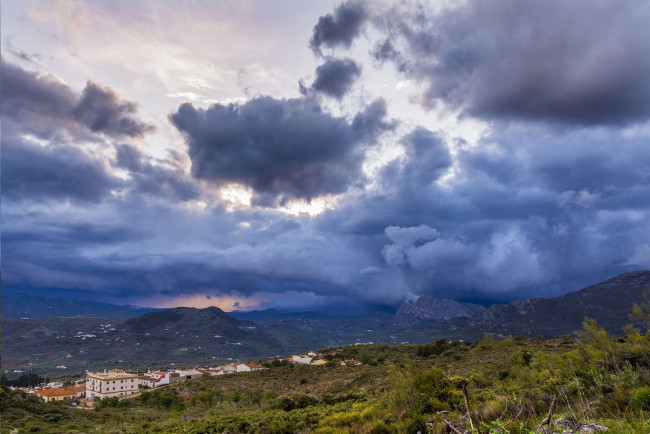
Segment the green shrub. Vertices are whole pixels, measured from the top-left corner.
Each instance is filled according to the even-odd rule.
[[[637,389],[633,391],[631,398],[631,403],[634,408],[641,410],[650,410],[650,386],[645,386]]]
[[[427,429],[426,428],[426,419],[422,416],[417,416],[408,420],[405,427],[407,434],[426,433]]]
[[[290,434],[296,431],[296,428],[294,423],[284,417],[280,415],[272,420],[268,428],[268,434]]]
[[[391,431],[388,425],[382,420],[377,420],[372,426],[369,432],[369,434],[389,434],[392,432]]]

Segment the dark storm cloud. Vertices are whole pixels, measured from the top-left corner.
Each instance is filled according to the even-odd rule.
[[[71,200],[78,202],[100,202],[109,197],[112,191],[130,190],[134,192],[186,200],[196,198],[197,192],[191,178],[180,171],[153,164],[141,155],[137,155],[137,161],[125,168],[133,172],[131,182],[119,178],[111,172],[109,163],[101,152],[91,155],[83,150],[90,141],[110,153],[112,145],[96,133],[117,138],[138,138],[153,128],[135,118],[137,105],[124,99],[111,89],[89,82],[80,96],[75,95],[69,87],[54,77],[24,70],[3,60],[2,67],[3,165],[2,180],[4,197],[17,202],[30,201],[35,202]],[[118,146],[114,151],[124,153],[126,148]]]
[[[352,42],[359,34],[367,16],[365,7],[362,3],[349,1],[341,4],[335,9],[333,14],[329,14],[320,17],[313,30],[313,35],[310,41],[310,46],[313,52],[320,55],[322,47],[334,48],[338,46],[342,46],[349,48]]]
[[[357,113],[354,117],[352,123],[352,128],[360,139],[372,140],[384,132],[394,130],[397,124],[397,120],[386,120],[387,112],[387,102],[380,98],[375,100],[364,109],[364,111]]]
[[[8,271],[2,283],[12,287],[28,281],[33,288],[74,288],[98,292],[104,296],[143,297],[153,301],[160,294],[171,296],[201,293],[216,295],[236,292],[247,296],[260,291],[275,293],[290,291],[336,295],[344,294],[349,290],[344,283],[356,272],[356,254],[339,239],[330,239],[297,224],[294,219],[275,215],[275,225],[266,228],[269,216],[214,214],[199,218],[196,214],[172,210],[167,207],[149,207],[145,205],[136,210],[128,210],[130,224],[115,225],[78,223],[68,224],[55,223],[49,215],[8,216],[11,223],[6,249]],[[237,223],[244,219],[263,229],[259,235],[252,231],[239,231]],[[184,248],[165,248],[165,243],[177,235]],[[180,220],[183,226],[182,230],[175,226]],[[198,251],[191,248],[197,244],[201,246]],[[170,227],[177,229],[170,234]]]
[[[408,162],[403,171],[409,178],[409,182],[413,182],[419,185],[426,185],[438,179],[451,164],[451,156],[448,148],[441,137],[431,131],[419,126],[406,136],[402,138],[401,142],[405,145],[408,158]]]
[[[509,298],[558,295],[635,268],[647,268],[650,264],[650,242],[647,223],[650,217],[650,177],[647,170],[650,154],[645,136],[624,138],[617,129],[550,130],[543,125],[533,126],[526,123],[494,131],[475,146],[461,146],[452,158],[442,138],[435,133],[417,129],[402,139],[406,152],[403,160],[389,165],[383,173],[383,189],[343,203],[341,208],[319,219],[323,231],[336,231],[371,241],[365,249],[383,254],[373,266],[374,273],[359,275],[358,286],[401,293],[426,294],[459,298],[479,294]],[[452,169],[456,175],[443,182],[439,176]]]
[[[1,108],[3,120],[8,120],[10,125],[3,124],[3,136],[7,133],[5,129],[12,124],[19,124],[37,136],[47,138],[59,133],[62,128],[75,128],[74,122],[70,117],[70,111],[77,99],[68,86],[51,76],[46,75],[40,76],[34,72],[26,71],[15,65],[8,63],[3,59],[0,68],[0,77],[2,84],[2,104]]]
[[[369,129],[375,128],[380,116],[376,112],[372,121],[355,129],[346,119],[335,117],[323,111],[321,107],[310,98],[279,100],[268,97],[260,97],[241,105],[214,105],[207,110],[197,109],[186,102],[170,118],[174,125],[186,135],[189,146],[189,154],[192,161],[192,172],[195,177],[222,183],[237,182],[251,186],[258,193],[287,198],[310,198],[327,193],[341,193],[360,176],[363,148],[362,143]]]
[[[633,122],[647,119],[650,114],[650,55],[650,7],[635,2],[585,1],[569,2],[554,0],[545,2],[494,1],[464,3],[440,13],[430,11],[424,4],[413,7],[401,5],[372,18],[372,22],[391,36],[378,44],[374,51],[376,59],[394,61],[400,71],[426,85],[426,91],[419,97],[423,105],[432,106],[441,101],[468,115],[491,118],[548,120],[584,124],[609,124]]]
[[[46,147],[24,141],[9,140],[3,142],[2,157],[2,192],[4,197],[19,202],[25,200],[44,202],[68,199],[79,202],[99,202],[110,195],[111,190],[123,187],[123,181],[111,174],[107,168],[101,161],[89,156],[73,147],[51,145]]]
[[[80,99],[72,111],[74,118],[87,126],[94,132],[98,132],[113,136],[120,136],[137,138],[152,130],[152,126],[146,124],[133,117],[137,110],[137,104],[122,99],[114,90],[100,86],[92,82],[88,82],[81,95]]]
[[[64,223],[54,223],[40,227],[38,231],[12,230],[4,231],[2,235],[4,246],[29,243],[46,245],[50,246],[68,243],[78,246],[95,246],[99,244],[111,244],[144,239],[144,231],[128,225],[117,225],[95,224],[87,222],[66,222]]]
[[[338,99],[341,99],[350,89],[361,74],[361,68],[350,58],[339,59],[328,57],[325,63],[316,68],[316,78],[312,85],[312,89]]]

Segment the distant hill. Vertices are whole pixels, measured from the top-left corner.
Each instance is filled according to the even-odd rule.
[[[1,297],[1,314],[3,318],[40,318],[63,317],[94,317],[110,319],[114,319],[135,317],[150,312],[162,310],[153,308],[141,308],[130,306],[123,306],[105,303],[71,299],[54,298],[30,295],[3,293]]]
[[[235,319],[217,307],[210,307],[205,309],[177,308],[144,314],[138,317],[108,321],[100,318],[69,318],[17,319],[2,318],[3,341],[2,345],[3,369],[32,365],[46,368],[61,364],[76,368],[98,364],[138,364],[145,361],[186,363],[190,361],[233,358],[245,358],[281,354],[295,349],[304,350],[310,347],[308,336],[290,338],[278,332],[271,332],[252,322]]]
[[[650,271],[644,270],[622,274],[613,278],[589,287],[558,297],[547,299],[536,298],[516,301],[505,305],[494,305],[470,318],[467,323],[471,326],[477,327],[486,332],[498,333],[508,335],[541,335],[549,337],[563,335],[582,328],[582,323],[585,317],[596,319],[601,326],[613,332],[620,332],[623,326],[629,323],[628,315],[632,312],[633,303],[641,301],[643,292],[650,289]],[[458,327],[465,324],[457,322]]]

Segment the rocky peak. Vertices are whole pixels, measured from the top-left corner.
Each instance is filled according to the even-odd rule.
[[[417,300],[404,303],[397,311],[398,318],[401,319],[400,323],[409,322],[408,319],[415,320],[421,320],[444,321],[452,318],[473,316],[475,313],[485,310],[482,306],[470,303],[460,303],[456,301],[448,299],[439,299],[428,296],[420,296]]]

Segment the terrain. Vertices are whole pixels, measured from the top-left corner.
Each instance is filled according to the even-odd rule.
[[[231,359],[250,360],[261,357],[303,352],[317,348],[354,344],[397,344],[430,342],[442,338],[449,340],[471,340],[481,338],[486,333],[502,336],[543,336],[549,338],[570,334],[581,328],[585,317],[593,318],[610,333],[621,334],[634,304],[642,301],[644,290],[650,288],[650,271],[638,271],[620,275],[600,283],[560,297],[545,299],[527,299],[483,309],[479,306],[426,298],[404,305],[395,313],[379,310],[370,315],[339,317],[327,313],[266,311],[234,314],[240,318],[249,318],[254,321],[238,319],[215,307],[203,309],[179,308],[149,313],[128,319],[70,318],[15,319],[2,317],[2,353],[4,370],[37,369],[45,373],[62,373],[60,366],[64,364],[66,372],[119,366],[130,369],[163,368],[172,364],[195,365],[210,365]],[[458,309],[449,320],[449,311],[441,308],[450,305]]]
[[[496,340],[490,337],[471,342],[449,342],[444,340],[418,345],[371,345],[324,348],[320,351],[329,362],[324,366],[298,366],[273,362],[263,371],[198,378],[144,392],[130,399],[110,398],[94,402],[94,410],[89,411],[59,403],[44,403],[38,398],[4,388],[0,391],[0,410],[3,415],[2,433],[16,432],[73,433],[97,432],[102,433],[295,433],[447,433],[453,425],[459,432],[532,434],[550,412],[549,433],[598,426],[608,428],[612,434],[650,432],[650,334],[643,337],[638,329],[627,328],[626,335],[616,338],[588,321],[578,337],[567,336],[553,339],[518,337]],[[362,366],[341,366],[339,360],[352,358],[365,361]],[[645,308],[645,317],[650,320],[649,303]]]

